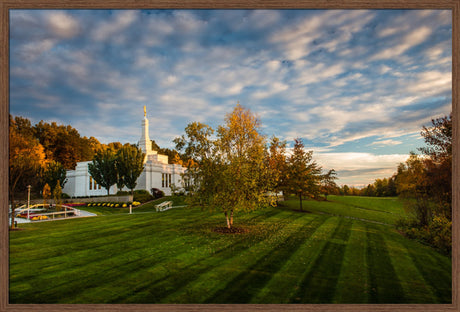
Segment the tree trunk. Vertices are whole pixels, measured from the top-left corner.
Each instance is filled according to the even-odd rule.
[[[302,195],[300,192],[299,196],[300,204],[300,210],[303,211],[302,204]]]
[[[231,210],[230,217],[230,226],[233,227],[233,210]]]
[[[226,218],[227,224],[227,228],[230,229],[231,229],[231,225],[229,217],[227,212],[224,213]]]

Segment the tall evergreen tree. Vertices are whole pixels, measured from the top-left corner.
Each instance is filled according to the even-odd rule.
[[[321,167],[312,159],[313,151],[305,151],[303,141],[298,137],[295,141],[293,152],[288,161],[287,176],[287,188],[290,193],[299,197],[300,208],[301,212],[303,210],[302,203],[303,196],[315,197],[319,194],[319,185],[321,178]]]
[[[333,194],[337,191],[338,187],[335,181],[336,179],[337,181],[337,174],[335,170],[331,168],[326,174],[322,176],[321,181],[321,191],[324,195],[327,202],[327,196],[331,194]]]

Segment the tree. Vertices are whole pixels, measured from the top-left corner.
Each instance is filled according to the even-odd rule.
[[[216,190],[214,181],[217,177],[214,173],[214,164],[213,157],[215,148],[213,140],[211,138],[214,132],[212,128],[205,124],[198,122],[191,122],[185,129],[185,134],[173,140],[178,151],[183,151],[183,155],[189,159],[185,164],[186,170],[182,177],[185,184],[185,188],[188,193],[187,201],[191,206],[209,207],[210,203],[210,199]]]
[[[441,162],[447,159],[451,159],[452,155],[452,114],[449,114],[449,116],[445,116],[441,118],[436,119],[432,119],[432,127],[426,127],[424,125],[420,134],[424,137],[425,143],[429,146],[425,147],[419,148],[420,151],[426,155],[431,157],[432,160],[436,162]]]
[[[260,124],[257,118],[248,110],[237,104],[232,113],[226,115],[224,126],[219,126],[216,140],[211,139],[214,130],[208,126],[197,122],[189,124],[185,130],[186,135],[174,140],[179,151],[184,151],[184,155],[190,158],[184,180],[189,181],[191,185],[188,194],[191,202],[204,208],[213,209],[218,209],[224,213],[227,223],[227,228],[231,229],[233,225],[233,215],[239,211],[250,211],[267,205],[270,201],[268,194],[270,182],[269,172],[266,160],[265,138],[259,132]]]
[[[58,181],[53,191],[53,195],[55,202],[56,206],[56,210],[59,211],[61,210],[61,205],[62,189],[59,181]]]
[[[43,146],[35,139],[30,135],[21,133],[20,129],[13,118],[10,115],[9,122],[9,193],[12,212],[12,219],[11,226],[14,227],[15,203],[15,193],[18,191],[25,191],[28,184],[34,187],[39,183],[38,175],[45,162],[45,155]]]
[[[427,146],[418,149],[428,157],[425,161],[426,171],[428,183],[429,193],[432,200],[437,203],[437,213],[441,214],[450,219],[452,214],[452,119],[451,115],[436,119],[432,119],[432,127],[423,127],[421,134],[424,138],[425,142]]]
[[[278,193],[281,191],[286,191],[286,172],[287,168],[286,147],[286,141],[281,141],[276,137],[272,137],[269,147],[269,152],[267,156],[267,165],[271,176],[270,180],[274,183],[271,187],[274,192]]]
[[[65,169],[74,169],[77,162],[82,161],[91,160],[94,154],[94,148],[100,147],[99,142],[94,138],[81,137],[77,130],[68,125],[58,125],[56,122],[48,123],[41,121],[33,127],[33,131],[34,135],[44,147],[47,160],[53,160],[62,164]]]
[[[402,197],[409,198],[414,198],[416,201],[412,208],[413,208],[414,214],[420,226],[427,226],[432,217],[432,212],[430,206],[429,199],[428,182],[426,174],[426,170],[422,159],[413,152],[405,163],[401,163],[398,167],[397,180],[397,191]]]
[[[300,205],[300,209],[302,212],[302,198],[305,196],[316,197],[319,192],[319,184],[321,177],[321,169],[312,158],[313,152],[311,151],[305,152],[302,140],[298,138],[295,141],[293,152],[288,161],[287,176],[287,188],[292,194],[296,194],[299,198]]]
[[[116,157],[114,151],[110,149],[103,149],[105,150],[100,150],[96,153],[92,162],[88,164],[88,170],[90,174],[96,182],[107,190],[107,195],[110,195],[110,187],[117,183]]]
[[[63,166],[63,165],[58,162],[52,160],[45,165],[43,176],[43,181],[46,185],[47,183],[51,189],[55,188],[58,180],[62,189],[67,181],[66,174],[67,172]]]
[[[136,187],[138,178],[142,172],[144,167],[144,163],[145,155],[142,150],[133,145],[126,144],[119,149],[116,155],[116,169],[118,177],[118,181],[117,183],[121,190],[122,185],[126,185],[131,191],[131,195],[135,196],[134,195],[134,188]]]
[[[47,202],[47,201],[51,196],[51,190],[50,186],[46,183],[43,189],[42,195],[43,197],[44,202],[43,203],[46,208]]]
[[[337,174],[335,170],[331,168],[326,174],[322,176],[321,182],[321,186],[320,190],[324,195],[327,202],[327,197],[329,194],[333,194],[337,191],[338,187],[335,181],[336,179],[337,181]]]
[[[228,114],[225,119],[225,125],[218,128],[218,138],[216,142],[217,154],[216,153],[217,167],[220,178],[216,181],[218,186],[218,192],[213,198],[213,204],[221,209],[225,214],[227,221],[227,227],[231,228],[233,224],[233,216],[234,212],[243,211],[251,211],[268,205],[271,200],[268,195],[272,181],[266,161],[265,139],[260,133],[260,123],[256,116],[252,114],[250,110],[243,107],[238,103],[231,114]]]

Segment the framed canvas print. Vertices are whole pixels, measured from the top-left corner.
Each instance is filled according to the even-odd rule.
[[[2,218],[1,309],[7,311],[45,310],[200,311],[458,311],[458,185],[458,47],[459,1],[347,1],[343,2],[283,1],[220,2],[120,1],[44,1],[3,1],[1,5],[2,64],[1,77],[1,213]]]

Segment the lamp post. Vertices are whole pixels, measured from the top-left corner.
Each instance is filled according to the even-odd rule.
[[[28,195],[27,210],[27,218],[29,221],[30,203],[30,193],[31,185],[28,185],[27,187],[28,191]]]

